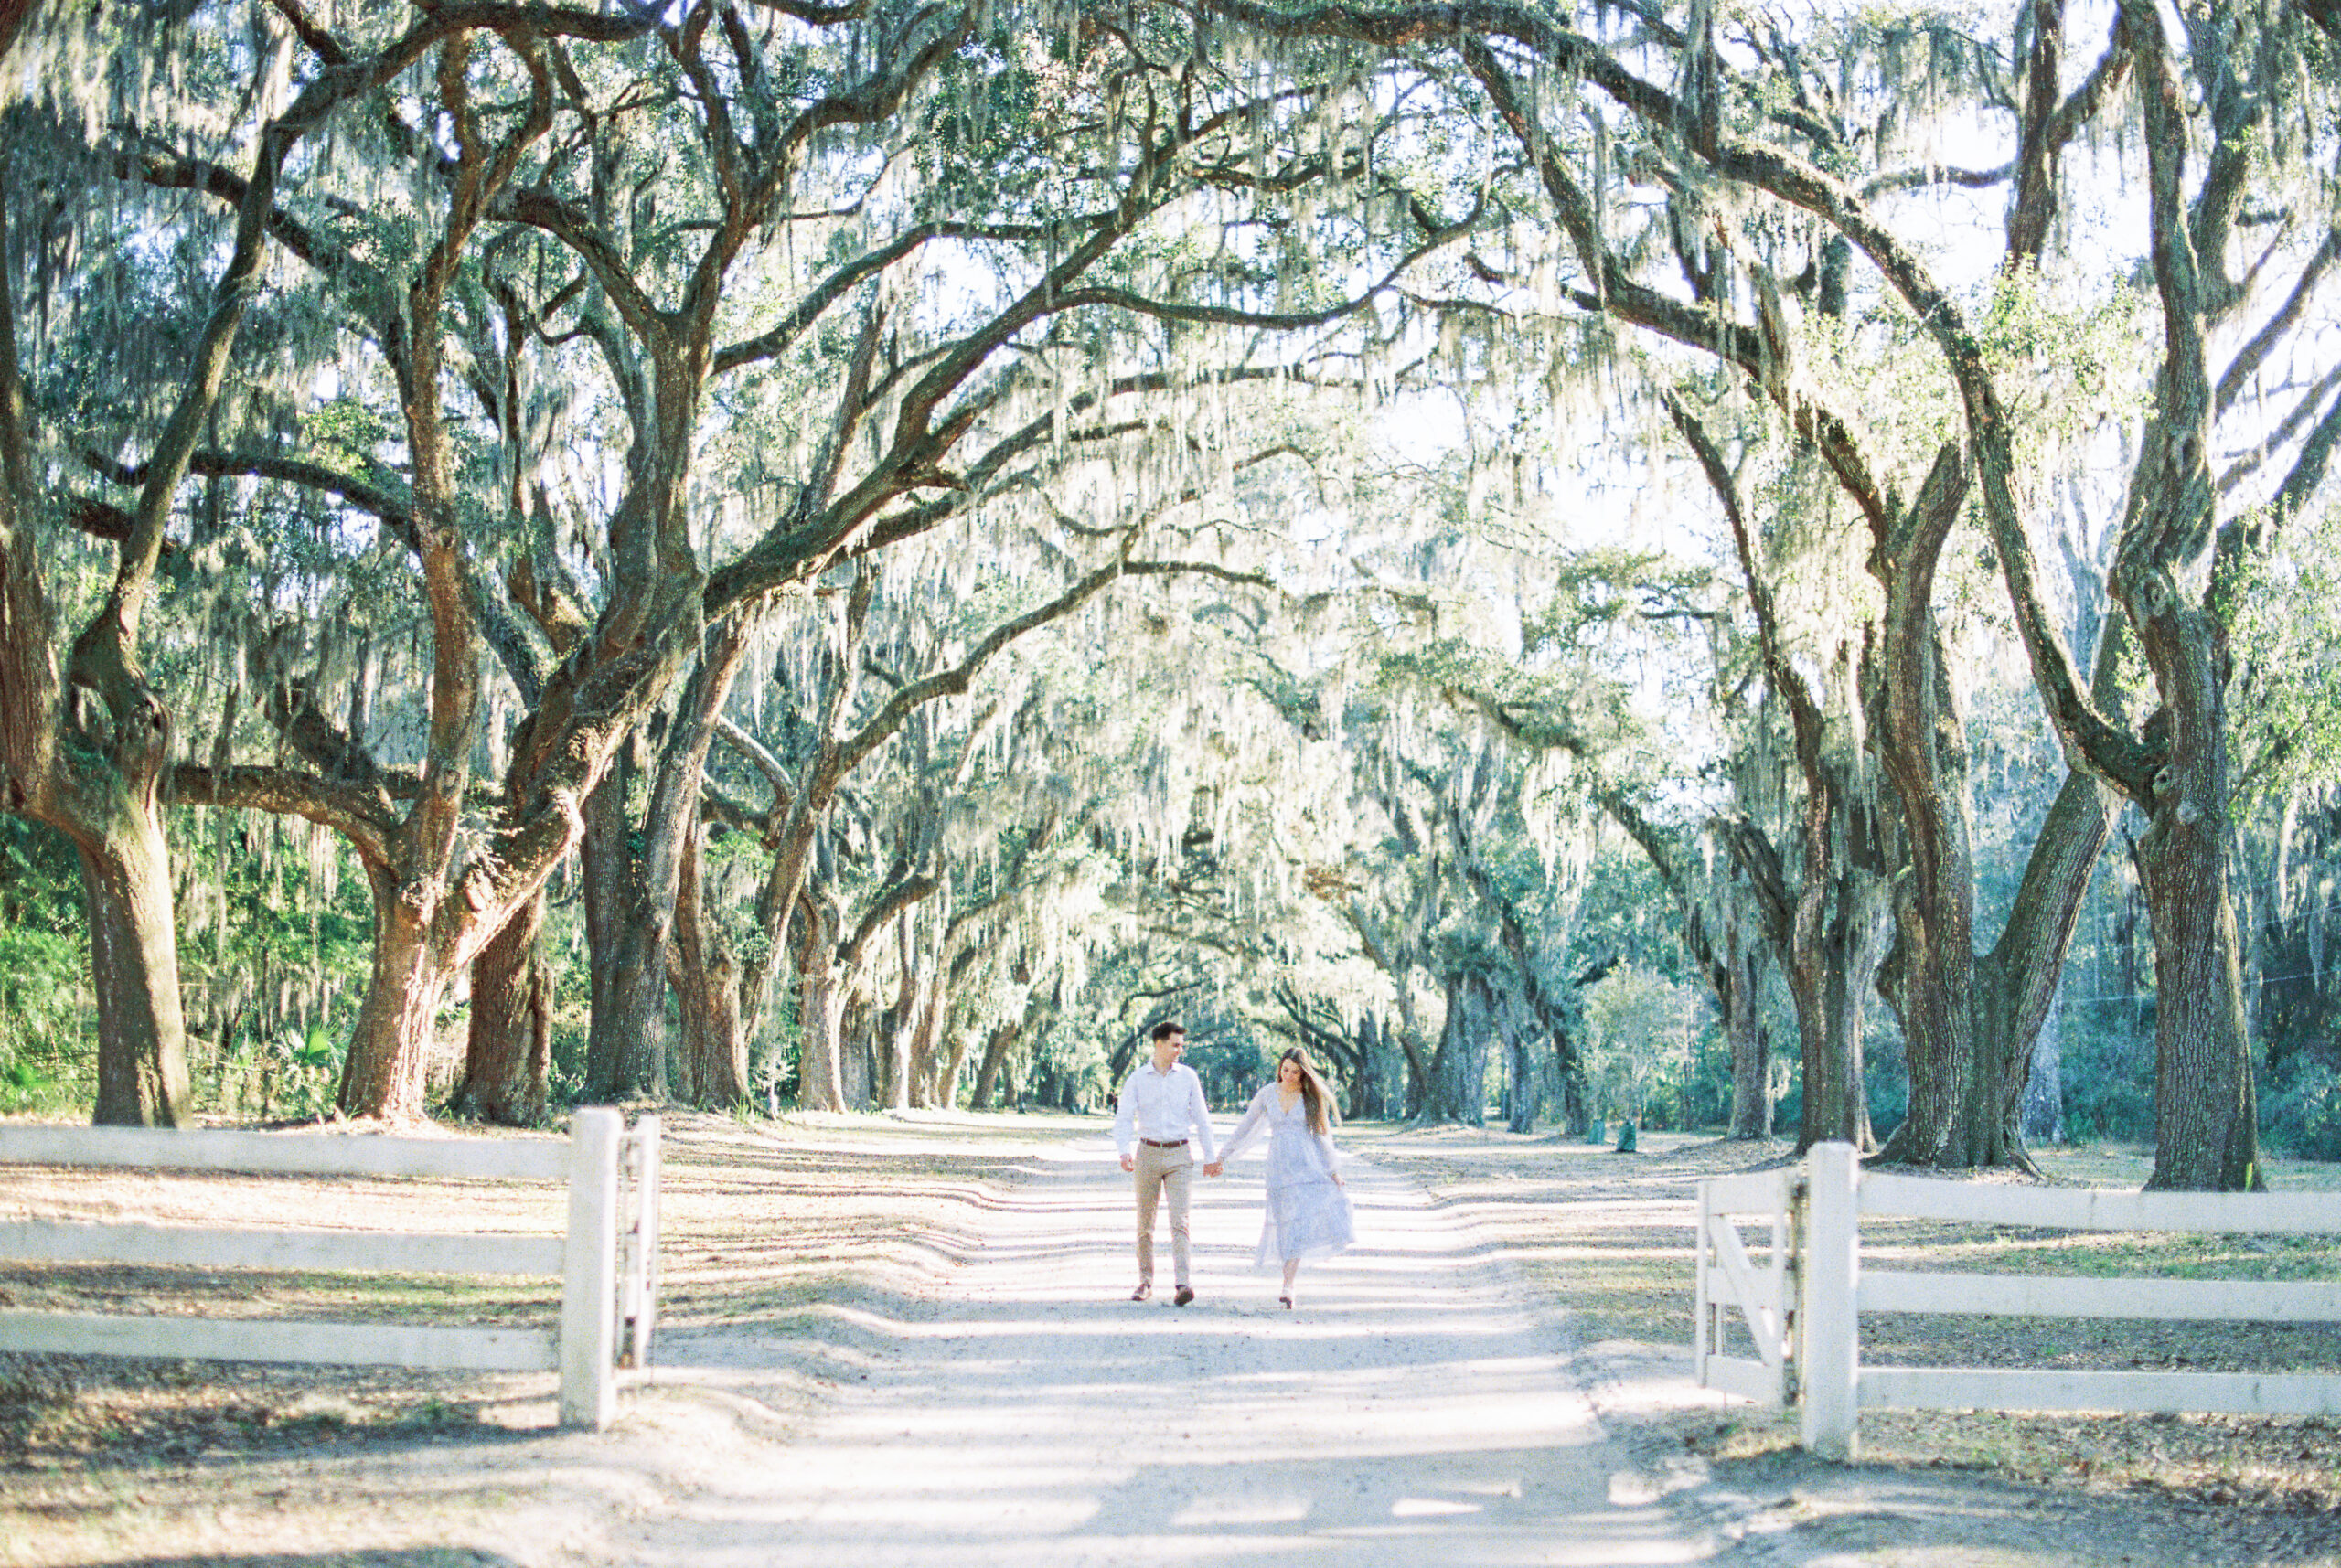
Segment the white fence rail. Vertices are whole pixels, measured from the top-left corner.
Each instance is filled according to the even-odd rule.
[[[1802,1167],[1700,1182],[1694,1359],[1700,1385],[1775,1404],[1795,1398],[1804,1446],[1828,1456],[1852,1456],[1861,1408],[2341,1414],[2341,1375],[1862,1367],[1858,1315],[1866,1312],[2287,1323],[2341,1322],[2341,1283],[2063,1277],[2051,1275],[1861,1271],[1860,1219],[1889,1216],[2051,1229],[2341,1235],[2341,1199],[2330,1194],[2216,1194],[2019,1189],[1863,1171],[1851,1146],[1826,1143],[1811,1149]],[[1773,1240],[1767,1265],[1755,1265],[1737,1227],[1745,1215],[1770,1223]],[[1757,1360],[1723,1353],[1731,1311],[1738,1310],[1759,1353]]]
[[[344,1136],[30,1126],[0,1126],[0,1164],[300,1175],[558,1180],[567,1182],[567,1233],[563,1238],[502,1233],[224,1228],[55,1221],[0,1221],[0,1262],[69,1262],[399,1274],[559,1275],[564,1280],[559,1330],[330,1323],[0,1310],[0,1351],[498,1371],[559,1371],[562,1424],[604,1428],[615,1416],[615,1365],[622,1343],[629,1365],[647,1364],[657,1293],[659,1129],[657,1116],[643,1116],[630,1131],[616,1110],[592,1107],[576,1113],[568,1144],[431,1140]]]

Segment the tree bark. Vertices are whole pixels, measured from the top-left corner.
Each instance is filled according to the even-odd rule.
[[[639,859],[624,852],[608,857],[604,864],[623,863],[615,886],[604,891],[613,907],[615,933],[608,946],[593,953],[598,995],[589,1023],[588,1061],[593,1065],[584,1088],[588,1100],[604,1101],[636,1096],[663,1098],[668,1094],[666,994],[666,949],[669,918],[648,895]]]
[[[949,1030],[947,1048],[938,1052],[938,1068],[932,1092],[931,1104],[936,1109],[955,1110],[959,1108],[959,1087],[965,1076],[967,1059],[972,1037],[964,1029]]]
[[[841,1069],[841,1104],[847,1110],[862,1111],[873,1108],[880,1061],[873,1025],[876,1009],[864,989],[861,978],[850,966],[839,965],[835,984],[839,1001],[837,1049]]]
[[[944,984],[936,967],[931,964],[925,969],[916,1001],[916,1021],[911,1039],[909,1059],[911,1108],[926,1109],[947,1105],[947,1080],[938,1081],[938,1065],[946,1009]]]
[[[839,1036],[842,1020],[841,976],[834,957],[837,945],[837,915],[821,901],[807,899],[802,904],[803,931],[796,965],[800,987],[799,1105],[801,1109],[840,1112],[847,1108]]]
[[[1494,1007],[1493,988],[1483,975],[1457,973],[1448,976],[1447,1014],[1439,1044],[1430,1068],[1425,1099],[1414,1119],[1419,1124],[1452,1123],[1476,1126],[1484,1125],[1486,1059]]]
[[[1969,490],[1969,469],[1958,447],[1946,445],[1908,509],[1881,505],[1874,514],[1871,569],[1885,592],[1885,610],[1865,664],[1865,684],[1873,684],[1871,740],[1898,809],[1903,855],[1892,898],[1897,937],[1885,988],[1901,1020],[1911,1097],[1908,1114],[1881,1155],[1891,1161],[1954,1168],[1990,1164],[2006,1156],[1987,1116],[1978,1120],[1974,1027],[1973,872],[1967,801],[1967,747],[1930,599],[1940,553]]]
[[[895,1000],[877,1020],[883,1057],[880,1102],[887,1110],[908,1110],[913,1102],[914,1038],[922,1021],[921,957],[914,908],[903,910],[895,923],[895,944],[898,967]]]
[[[1498,1028],[1506,1053],[1506,1080],[1505,1108],[1507,1130],[1523,1136],[1532,1131],[1543,1103],[1535,1064],[1529,1051],[1526,1031],[1507,1018]]]
[[[189,1095],[167,857],[159,826],[148,811],[120,824],[120,832],[92,845],[77,841],[90,925],[91,963],[101,1029],[96,1121],[100,1125],[179,1126],[187,1121]]]
[[[344,1072],[338,1105],[347,1115],[404,1118],[420,1114],[437,1010],[458,968],[468,964],[533,900],[570,839],[571,820],[544,789],[548,808],[535,824],[509,816],[491,855],[465,860],[462,845],[484,709],[483,667],[487,648],[454,476],[454,447],[444,414],[449,357],[444,306],[473,235],[517,171],[520,158],[553,123],[550,76],[535,69],[528,113],[498,142],[490,142],[471,100],[474,33],[457,21],[440,47],[436,80],[458,155],[447,173],[445,225],[405,281],[402,304],[379,304],[377,330],[395,378],[405,426],[412,503],[401,528],[418,569],[432,630],[426,745],[412,803],[387,839],[383,864],[368,869],[375,888],[375,955]],[[340,738],[338,751],[372,767],[360,733]],[[526,62],[538,64],[526,47],[507,39]],[[572,752],[598,758],[597,747],[582,746]]]
[[[614,1026],[618,1002],[615,982],[615,958],[625,938],[629,912],[629,885],[637,878],[629,840],[632,823],[625,800],[637,768],[631,744],[621,744],[601,781],[587,798],[583,811],[584,829],[580,849],[582,892],[589,962],[589,1003],[592,1019],[611,1019],[598,1029],[589,1022],[583,1091],[589,1100],[606,1100],[631,1073],[638,1073],[639,1059],[626,1054],[625,1035]]]
[[[218,407],[244,316],[257,293],[278,176],[297,142],[349,96],[371,86],[383,57],[325,72],[259,133],[251,174],[237,204],[233,241],[200,336],[186,365],[143,475],[138,500],[120,545],[114,579],[105,602],[73,643],[62,679],[50,639],[56,624],[31,531],[32,509],[42,503],[9,286],[0,281],[0,750],[6,809],[60,827],[76,844],[87,898],[100,1073],[98,1122],[177,1126],[188,1116],[187,1068],[168,861],[160,820],[160,787],[169,763],[170,715],[146,677],[138,652],[143,610],[151,594],[166,522],[201,434]],[[422,49],[412,34],[394,46],[403,65]],[[0,30],[0,51],[14,46],[22,16]],[[10,249],[0,227],[0,256]]]
[[[1808,1046],[1803,1114],[1799,1140],[1800,1150],[1823,1141],[1845,1141],[1866,1152],[1876,1148],[1866,1101],[1864,1053],[1868,997],[1889,950],[1893,931],[1892,898],[1879,878],[1855,868],[1840,879],[1826,939],[1808,979],[1817,995],[1818,1040]]]
[[[672,978],[680,1025],[679,1061],[694,1103],[711,1109],[745,1104],[751,1100],[748,1035],[743,1028],[738,1004],[738,965],[729,947],[705,920],[703,867],[706,829],[702,826],[689,843],[677,897]]]
[[[553,982],[540,950],[546,902],[541,892],[523,903],[473,962],[465,1063],[463,1077],[450,1103],[454,1113],[508,1126],[536,1126],[543,1122],[548,1105]]]
[[[2157,804],[2135,851],[2155,946],[2156,1162],[2149,1187],[2159,1189],[2246,1190],[2265,1186],[2258,1157],[2256,1088],[2241,988],[2239,940],[2226,874],[2229,793],[2225,741],[2224,650],[2207,617],[2190,608],[2150,619],[2141,633],[2172,723],[2168,761],[2156,776]]]
[[[376,919],[369,981],[344,1064],[338,1101],[344,1108],[363,1107],[358,1114],[390,1120],[409,1120],[423,1115],[427,1049],[433,1037],[437,1011],[452,971],[447,956],[433,947],[433,911],[425,891],[400,880],[393,871],[369,869]]]
[[[1728,1136],[1735,1140],[1765,1140],[1772,1135],[1769,1035],[1761,1019],[1757,982],[1752,963],[1735,947],[1711,973],[1731,1054],[1733,1089]]]
[[[999,1083],[1009,1053],[1021,1032],[1020,1025],[1013,1022],[1003,1022],[995,1026],[986,1041],[969,1104],[970,1110],[986,1111],[992,1109],[995,1088]]]
[[[589,1061],[607,1066],[607,1078],[588,1083],[595,1098],[664,1097],[668,1088],[667,1013],[668,954],[685,863],[700,832],[700,801],[707,754],[757,619],[744,607],[706,632],[699,659],[669,723],[638,833],[639,850],[629,853],[614,900],[615,941],[594,953],[596,970],[606,970],[606,985],[590,1021]]]

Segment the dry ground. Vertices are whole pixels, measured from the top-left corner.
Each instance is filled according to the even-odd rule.
[[[1795,1449],[1793,1420],[1689,1390],[1691,1185],[1698,1177],[1785,1161],[1789,1148],[1645,1134],[1641,1154],[1623,1155],[1563,1139],[1459,1129],[1404,1133],[1355,1131],[1352,1147],[1423,1181],[1438,1200],[1469,1220],[1572,1319],[1607,1417],[1638,1436],[1654,1469],[1679,1454],[1778,1559],[1801,1563],[2328,1564],[2341,1563],[2341,1439],[2330,1420],[1872,1412],[1862,1418],[1863,1465],[1845,1468],[1812,1462]],[[2205,1371],[2341,1371],[2341,1326],[2244,1326],[1883,1316],[1864,1318],[1864,1361],[1908,1365],[2184,1368]],[[1902,1221],[1865,1226],[1865,1258],[1903,1268],[2218,1278],[2341,1278],[2341,1258],[2321,1239],[2095,1234]],[[2131,1151],[2051,1151],[2042,1164],[2058,1183],[2138,1188],[2150,1164]],[[2341,1167],[2271,1163],[2277,1189],[2341,1189]]]
[[[1042,1147],[1100,1125],[1074,1117],[813,1118],[776,1125],[669,1115],[664,1323],[678,1333],[749,1331],[776,1346],[771,1365],[736,1387],[636,1387],[613,1435],[551,1433],[551,1378],[0,1356],[0,1564],[490,1564],[600,1556],[601,1524],[693,1489],[741,1451],[787,1445],[871,1349],[854,1324],[925,1291],[970,1249],[988,1208]],[[1695,1177],[1784,1157],[1786,1151],[1648,1135],[1635,1157],[1547,1138],[1362,1127],[1342,1134],[1347,1147],[1422,1182],[1454,1217],[1473,1226],[1573,1329],[1605,1413],[1662,1489],[1735,1538],[1734,1561],[1910,1568],[2178,1563],[2341,1565],[2341,1443],[2327,1422],[1871,1414],[1861,1467],[1819,1466],[1794,1451],[1790,1424],[1688,1388],[1690,1190]],[[559,1231],[558,1190],[453,1182],[336,1181],[11,1170],[0,1183],[0,1219],[113,1215],[188,1223],[240,1219],[318,1224]],[[556,1285],[12,1265],[0,1269],[0,1307],[550,1323]],[[1864,1324],[1871,1358],[1906,1362],[2341,1371],[2341,1330],[1877,1317]],[[2201,1277],[2336,1277],[2332,1253],[2293,1243],[1970,1232],[1915,1222],[1874,1236],[1882,1248],[1930,1266],[2096,1272],[2169,1273]],[[2145,1168],[2133,1156],[2053,1156],[2058,1179],[2136,1187]],[[2278,1186],[2341,1186],[2341,1171],[2278,1167]]]
[[[537,1562],[550,1542],[591,1556],[595,1519],[640,1506],[653,1492],[688,1488],[730,1447],[789,1441],[834,1381],[856,1376],[851,1316],[923,1288],[974,1236],[979,1214],[1040,1147],[1064,1137],[1064,1121],[1000,1116],[921,1123],[812,1116],[778,1125],[667,1115],[661,1330],[679,1334],[735,1325],[768,1329],[783,1352],[739,1390],[633,1388],[615,1437],[553,1433],[553,1377],[0,1355],[0,1565],[133,1563],[424,1564]],[[144,1218],[167,1223],[257,1223],[559,1233],[566,1216],[558,1185],[12,1169],[0,1173],[0,1219]],[[0,1307],[551,1326],[557,1317],[559,1281],[435,1279],[15,1264],[0,1266]],[[525,1138],[540,1135],[431,1128],[424,1136]]]

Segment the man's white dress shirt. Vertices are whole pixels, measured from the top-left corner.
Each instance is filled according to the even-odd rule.
[[[1182,1062],[1174,1062],[1168,1072],[1158,1072],[1150,1059],[1143,1062],[1124,1084],[1119,1098],[1114,1133],[1119,1154],[1132,1156],[1134,1137],[1165,1143],[1192,1139],[1199,1146],[1203,1163],[1212,1163],[1217,1158],[1209,1111],[1198,1074]]]

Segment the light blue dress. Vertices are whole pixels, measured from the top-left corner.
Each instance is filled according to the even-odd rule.
[[[1338,1162],[1330,1136],[1309,1131],[1305,1099],[1297,1095],[1288,1112],[1280,1105],[1277,1084],[1271,1082],[1256,1094],[1221,1153],[1222,1161],[1232,1160],[1264,1127],[1269,1135],[1266,1178],[1266,1211],[1255,1264],[1337,1253],[1353,1242],[1352,1211],[1346,1191],[1332,1179]]]

